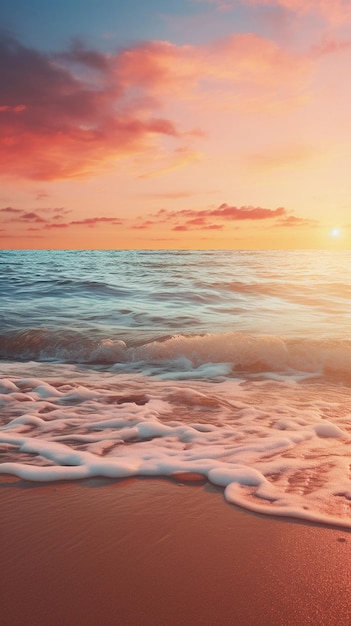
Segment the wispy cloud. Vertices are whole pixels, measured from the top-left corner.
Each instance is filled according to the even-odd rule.
[[[144,220],[140,217],[131,227],[134,229],[151,229],[156,228],[160,225],[175,232],[198,231],[208,230],[217,231],[222,230],[229,223],[235,223],[237,228],[242,224],[257,224],[263,222],[272,227],[310,227],[316,225],[317,221],[294,215],[283,207],[279,207],[275,209],[260,207],[245,206],[239,207],[224,203],[217,207],[200,210],[192,209],[184,209],[175,211],[163,209],[150,214],[148,220]]]
[[[120,226],[123,222],[120,218],[112,216],[96,216],[79,219],[75,219],[67,220],[67,215],[71,214],[71,210],[62,207],[46,208],[41,208],[31,211],[26,211],[21,209],[10,207],[0,208],[0,223],[9,227],[13,230],[15,228],[24,228],[27,232],[31,230],[36,230],[67,229],[73,227],[83,227],[92,228],[105,225],[114,226]]]
[[[0,213],[7,214],[15,214],[22,213],[22,210],[8,206],[9,207],[0,208]]]
[[[297,217],[292,215],[288,215],[290,216],[285,216],[284,218],[279,220],[276,225],[278,226],[291,227],[300,227],[309,226],[307,227],[317,226],[318,224],[317,220],[306,218]]]
[[[63,207],[58,207],[50,208],[52,207],[34,209],[29,211],[9,206],[7,207],[0,208],[0,220],[3,222],[35,222],[39,222],[43,223],[50,222],[51,219],[61,219],[72,211],[71,210]]]
[[[256,5],[273,6],[277,5],[297,13],[301,14],[316,13],[321,15],[325,18],[333,22],[345,21],[343,20],[350,16],[350,5],[349,0],[248,0],[251,4]]]
[[[202,223],[200,220],[197,224],[195,220],[190,221],[185,224],[176,226],[175,226],[171,229],[174,231],[180,231],[184,232],[190,230],[194,230],[194,226],[198,230],[219,230],[223,229],[224,225],[225,224],[210,224]]]
[[[20,219],[27,221],[35,222],[44,223],[46,220],[36,213],[32,211],[30,212],[25,212],[21,214]]]
[[[124,88],[137,84],[146,87],[156,96],[163,96],[172,90],[172,94],[187,100],[194,99],[194,89],[208,88],[209,80],[212,86],[224,84],[228,81],[233,89],[233,81],[241,81],[265,86],[267,82],[278,86],[283,77],[292,81],[300,76],[305,67],[305,59],[282,48],[272,41],[251,33],[238,33],[201,45],[188,45],[178,46],[169,42],[159,41],[146,42],[124,52],[115,59],[115,70]]]
[[[281,207],[274,209],[259,207],[252,207],[248,206],[240,207],[233,206],[223,203],[219,207],[215,208],[201,210],[189,209],[185,209],[174,211],[162,209],[149,216],[151,220],[136,222],[132,228],[150,228],[158,224],[168,224],[169,228],[174,231],[201,230],[219,230],[223,228],[226,222],[273,220],[287,215],[285,208]]]
[[[235,206],[229,206],[228,204],[224,203],[216,209],[207,212],[207,216],[215,216],[227,220],[259,220],[270,219],[287,214],[285,208],[279,207],[276,209],[257,207],[244,206],[239,208]]]
[[[316,147],[294,143],[275,143],[261,151],[251,154],[246,157],[246,161],[250,168],[257,170],[270,170],[278,168],[283,168],[287,166],[294,165],[319,158],[320,154]]]
[[[68,222],[53,223],[53,222],[46,224],[45,228],[49,229],[56,228],[68,228],[74,226],[85,226],[91,228],[101,225],[105,225],[108,224],[112,226],[118,226],[122,224],[122,220],[118,218],[110,217],[92,217],[79,220],[72,220]]]
[[[143,194],[144,197],[148,197],[156,199],[165,200],[176,200],[189,198],[201,194],[206,194],[210,195],[218,193],[219,189],[212,189],[210,190],[184,191],[152,192]]]
[[[137,230],[144,230],[149,228],[155,224],[155,221],[149,220],[145,220],[147,221],[140,222],[132,225],[131,228]]]
[[[344,39],[333,37],[328,37],[324,36],[319,43],[313,45],[311,49],[311,55],[317,57],[321,57],[327,55],[341,53],[345,52],[350,51],[351,45],[351,39]]]
[[[201,3],[215,6],[221,11],[229,11],[241,5],[261,6],[270,7],[281,7],[287,10],[301,15],[314,13],[321,16],[325,19],[332,22],[341,22],[350,17],[351,11],[349,0],[195,0],[196,3]]]

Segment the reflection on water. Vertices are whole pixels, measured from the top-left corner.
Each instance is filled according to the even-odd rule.
[[[13,251],[0,253],[0,473],[37,481],[101,477],[168,476],[178,472],[198,472],[213,484],[223,487],[227,501],[264,514],[290,516],[351,527],[350,455],[351,421],[350,252],[128,251]]]

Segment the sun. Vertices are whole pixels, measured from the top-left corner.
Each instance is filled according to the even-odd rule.
[[[341,234],[341,232],[339,228],[335,227],[330,232],[331,237],[335,239],[339,238]]]

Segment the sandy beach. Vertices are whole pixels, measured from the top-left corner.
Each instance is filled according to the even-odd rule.
[[[121,481],[92,480],[73,483],[33,484],[3,476],[0,486],[1,512],[1,574],[0,579],[2,623],[6,626],[25,626],[30,624],[73,625],[119,624],[134,626],[165,625],[203,625],[288,626],[297,625],[349,626],[351,618],[351,537],[348,531],[253,515],[224,503],[222,491],[208,484],[198,485],[159,479],[133,479]]]

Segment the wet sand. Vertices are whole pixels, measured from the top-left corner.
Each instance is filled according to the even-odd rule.
[[[221,491],[209,485],[184,484],[164,479],[140,479],[121,481],[90,480],[78,483],[32,484],[6,477],[0,482],[0,538],[1,556],[0,593],[2,624],[6,626],[91,626],[117,624],[123,626],[220,626],[224,625],[253,626],[349,626],[351,622],[351,533],[345,530],[253,515],[225,503]]]

